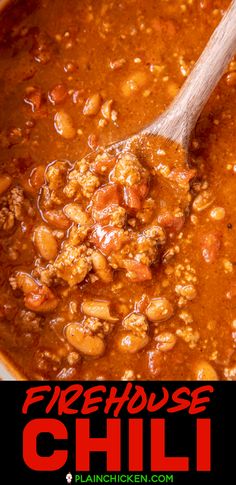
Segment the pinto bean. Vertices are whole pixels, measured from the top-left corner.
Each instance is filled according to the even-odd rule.
[[[194,200],[193,205],[193,210],[197,212],[200,212],[208,208],[213,203],[215,198],[211,191],[207,190],[205,190],[198,194]]]
[[[39,165],[33,169],[30,175],[29,181],[29,185],[34,189],[40,189],[41,187],[44,183],[44,178],[45,168],[43,165]]]
[[[58,299],[55,295],[46,285],[40,286],[38,284],[37,289],[26,293],[24,298],[25,306],[30,310],[36,312],[42,313],[46,313],[55,310],[58,304]]]
[[[69,227],[71,223],[63,212],[63,211],[59,209],[57,210],[47,210],[44,212],[44,216],[47,221],[53,226],[58,229],[64,230],[69,228]]]
[[[166,332],[168,331],[160,333],[156,338],[157,344],[157,349],[163,352],[170,351],[175,346],[177,339],[176,335],[170,332]]]
[[[211,380],[215,381],[218,380],[218,376],[215,370],[211,364],[207,361],[206,360],[202,360],[198,362],[197,361],[194,367],[194,377],[196,380],[203,381]]]
[[[22,272],[18,272],[15,277],[14,287],[19,289],[23,291],[24,295],[24,302],[26,307],[30,310],[36,312],[48,312],[53,310],[57,307],[58,303],[58,299],[50,289],[45,285],[40,286],[29,274]]]
[[[35,291],[38,289],[38,285],[34,279],[28,274],[23,272],[18,272],[15,277],[16,281],[16,287],[20,289],[26,294],[30,292]]]
[[[1,195],[8,190],[7,189],[10,187],[12,180],[12,178],[7,174],[3,174],[1,175],[0,176],[0,195]]]
[[[121,89],[123,96],[128,97],[137,92],[143,87],[144,87],[147,82],[147,76],[145,72],[141,71],[134,72],[136,73],[131,74],[129,78],[122,82]]]
[[[158,322],[165,321],[172,317],[174,310],[172,305],[167,298],[163,297],[158,297],[160,298],[153,298],[147,308],[145,313],[148,319],[153,322]]]
[[[71,139],[75,137],[76,133],[71,116],[66,112],[63,110],[56,112],[54,119],[54,126],[58,134],[60,134],[63,138],[67,139]]]
[[[111,315],[110,308],[110,302],[108,301],[94,300],[86,300],[81,304],[81,309],[84,314],[88,316],[99,318],[99,319],[114,322],[118,320],[118,318]]]
[[[112,271],[104,255],[98,251],[94,251],[92,255],[92,262],[94,271],[103,282],[108,283],[112,281],[113,277],[112,275]]]
[[[100,108],[101,102],[101,97],[98,92],[95,94],[87,98],[86,102],[83,109],[83,114],[86,116],[92,116],[97,114]]]
[[[42,225],[40,225],[35,228],[34,233],[34,242],[40,254],[44,259],[49,261],[50,260],[54,259],[57,255],[58,248],[57,247],[57,242],[53,234],[51,229],[46,226]]]
[[[105,344],[103,339],[99,336],[86,334],[81,326],[77,323],[70,323],[66,328],[66,337],[69,343],[78,350],[78,351],[87,356],[94,357],[100,357],[104,353],[105,349]]]
[[[149,341],[149,338],[146,334],[144,337],[135,335],[131,332],[127,332],[129,333],[122,333],[119,339],[118,340],[118,348],[121,352],[126,353],[135,353],[141,350],[147,345]]]
[[[48,94],[48,97],[50,101],[53,105],[56,105],[61,103],[66,99],[67,95],[67,90],[64,84],[56,84],[58,85],[54,86]]]
[[[75,203],[70,203],[65,206],[63,210],[67,218],[80,225],[87,225],[89,222],[89,217],[87,214],[79,204]]]
[[[225,215],[225,209],[222,207],[216,207],[212,209],[210,213],[211,218],[216,221],[220,221],[224,219]]]

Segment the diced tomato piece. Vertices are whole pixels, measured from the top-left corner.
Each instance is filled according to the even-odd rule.
[[[221,244],[221,237],[219,233],[213,232],[204,235],[201,242],[202,251],[202,255],[206,263],[212,263],[216,261],[219,255],[219,252]]]
[[[153,279],[152,278],[152,273],[149,267],[146,265],[142,263],[135,260],[127,260],[129,259],[125,260],[123,265],[124,267],[127,271],[127,277],[131,279],[132,281],[136,282],[140,282]]]
[[[142,202],[143,200],[146,196],[148,192],[148,183],[149,182],[145,181],[138,184],[134,185],[130,187],[125,187],[124,190],[124,198],[126,206],[134,210],[140,210],[142,206]]]
[[[119,229],[109,226],[104,226],[97,225],[91,235],[90,240],[92,243],[106,255],[109,255],[113,251],[118,251],[127,240],[127,236],[125,234],[123,229]]]
[[[115,184],[108,184],[99,188],[95,193],[93,197],[93,207],[97,210],[102,210],[108,206],[109,205],[119,205],[120,198],[119,197],[118,186]]]
[[[184,225],[185,219],[184,215],[178,216],[174,216],[176,215],[169,213],[171,212],[165,212],[167,213],[160,214],[158,217],[158,221],[161,226],[173,232],[178,233],[180,232]]]
[[[93,217],[96,221],[100,221],[104,220],[108,216],[111,211],[113,206],[119,205],[120,199],[119,195],[118,186],[114,184],[107,184],[98,189],[95,193],[92,202],[93,206],[92,213]]]

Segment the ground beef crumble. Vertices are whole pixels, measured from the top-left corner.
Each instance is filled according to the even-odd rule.
[[[20,187],[15,187],[9,190],[7,194],[2,197],[0,201],[0,226],[3,230],[7,231],[13,228],[15,221],[21,221],[23,216],[24,196],[23,189]]]
[[[137,313],[132,313],[123,320],[122,325],[124,329],[130,331],[135,335],[139,337],[143,338],[147,335],[148,329],[148,324],[146,319],[144,315]]]

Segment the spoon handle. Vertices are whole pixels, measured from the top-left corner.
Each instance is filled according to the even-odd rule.
[[[218,26],[215,30],[208,43],[176,98],[167,110],[151,125],[144,130],[145,133],[158,134],[178,142],[187,147],[191,133],[198,119],[201,112],[215,87],[219,81],[236,50],[236,0],[233,0]]]

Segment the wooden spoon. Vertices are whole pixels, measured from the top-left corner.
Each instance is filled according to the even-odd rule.
[[[213,91],[223,74],[229,62],[236,51],[236,0],[233,1],[215,30],[204,50],[178,94],[168,109],[152,123],[138,133],[123,141],[110,145],[108,148],[112,147],[120,149],[125,145],[141,135],[158,135],[176,142],[187,150],[192,132],[203,109]]]

